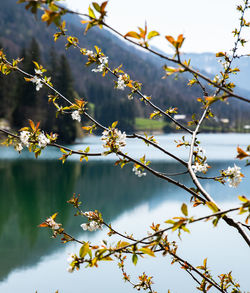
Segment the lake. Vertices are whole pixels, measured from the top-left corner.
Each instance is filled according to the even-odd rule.
[[[47,148],[39,160],[34,160],[34,155],[25,151],[20,155],[11,148],[0,147],[0,293],[24,293],[53,293],[57,290],[61,293],[81,292],[128,293],[137,291],[122,280],[122,275],[115,262],[103,263],[97,268],[84,268],[71,274],[67,272],[67,263],[68,253],[78,253],[80,247],[75,244],[61,244],[59,239],[52,239],[50,231],[36,226],[53,213],[58,212],[58,222],[62,223],[66,230],[82,240],[98,243],[103,239],[108,239],[107,231],[87,232],[81,229],[82,218],[74,217],[74,210],[66,203],[73,193],[80,193],[84,210],[99,209],[107,223],[112,222],[114,228],[122,232],[126,231],[138,238],[148,231],[152,222],[161,223],[178,213],[183,202],[188,203],[190,215],[198,216],[212,213],[206,208],[191,208],[188,195],[178,188],[149,174],[141,178],[136,177],[132,171],[132,164],[121,169],[114,166],[114,157],[90,158],[89,162],[80,163],[75,155],[63,165],[57,158],[61,155],[57,149]],[[186,259],[195,266],[202,264],[204,258],[208,256],[208,265],[214,276],[233,270],[233,275],[240,283],[243,291],[247,292],[250,287],[249,277],[250,265],[249,249],[237,232],[221,222],[215,229],[210,222],[201,222],[188,226],[192,234],[183,234],[182,241],[178,239],[175,233],[169,232],[169,240],[176,239],[179,245],[179,255]],[[243,148],[250,143],[250,134],[203,134],[198,137],[208,156],[208,164],[212,166],[207,175],[212,177],[220,170],[236,164],[241,167],[245,177],[236,190],[212,181],[201,182],[223,209],[234,207],[238,202],[237,195],[250,195],[250,167],[245,167],[243,162],[235,160],[237,144]],[[159,256],[154,258],[139,259],[136,267],[128,261],[127,272],[132,275],[146,273],[154,276],[154,289],[159,293],[166,293],[169,288],[172,293],[195,292],[195,282],[176,264],[170,266],[171,258]],[[128,140],[127,152],[138,158],[146,152],[146,158],[152,161],[152,166],[158,170],[171,173],[182,172],[184,168],[161,153],[142,143]],[[186,149],[177,148],[174,139],[180,139],[182,135],[170,134],[156,137],[160,144],[182,158],[187,160]],[[99,137],[88,137],[71,147],[84,150],[89,144],[91,153],[102,150]],[[194,186],[188,175],[182,175],[177,178],[188,186]],[[237,212],[233,215],[237,219]]]

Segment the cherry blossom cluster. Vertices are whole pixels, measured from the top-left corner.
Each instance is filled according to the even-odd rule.
[[[122,74],[124,75],[119,75],[118,80],[116,83],[116,89],[123,90],[124,90],[126,86],[126,82],[128,82],[129,78],[127,74]]]
[[[18,143],[15,147],[15,148],[17,151],[21,151],[23,148],[23,146],[29,147],[30,145],[30,139],[31,139],[33,134],[29,131],[21,131],[20,136],[20,143]],[[50,143],[50,139],[42,132],[37,136],[37,141],[38,145],[40,148],[44,148]],[[55,136],[54,134],[53,136]]]
[[[68,268],[67,269],[68,272],[71,273],[72,273],[74,269],[73,268],[71,264],[75,259],[75,257],[76,255],[72,253],[70,253],[67,259],[67,261],[69,264]]]
[[[192,166],[193,169],[195,173],[200,172],[206,173],[208,169],[210,167],[206,162],[205,150],[201,147],[198,147],[194,150],[195,162]]]
[[[30,79],[30,81],[36,84],[36,91],[38,91],[42,88],[43,84],[42,83],[42,79],[36,76],[34,76],[34,77]]]
[[[219,63],[222,65],[225,71],[229,69],[228,68],[230,67],[230,62],[225,60],[219,59],[218,62]]]
[[[83,230],[86,231],[86,230],[91,231],[89,232],[95,231],[99,229],[102,229],[102,224],[98,222],[93,220],[94,221],[87,222],[89,223],[84,223],[80,225]]]
[[[196,161],[194,165],[192,165],[192,167],[195,173],[197,172],[201,172],[206,173],[209,167],[210,166],[206,163],[201,164],[197,162]]]
[[[51,216],[50,218],[48,218],[45,222],[46,224],[54,230],[56,230],[60,229],[61,224],[60,224],[56,222],[55,221]]]
[[[31,82],[36,84],[36,91],[38,91],[42,88],[43,84],[42,79],[38,76],[42,76],[43,72],[41,69],[35,68],[34,71],[35,69],[35,73],[36,75],[30,79]]]
[[[245,176],[240,172],[241,168],[234,164],[234,167],[229,167],[225,170],[224,170],[222,174],[227,177],[228,177],[227,181],[229,182],[229,186],[235,188],[239,185],[242,180],[242,176],[243,177]]]
[[[86,231],[86,230],[91,231],[96,231],[98,229],[102,229],[102,220],[101,215],[97,212],[99,211],[92,212],[94,211],[88,211],[81,214],[88,218],[89,222],[88,223],[84,223],[79,226],[83,227],[81,228]]]
[[[72,112],[71,116],[73,120],[75,120],[79,122],[81,122],[81,118],[79,110],[75,110],[77,111]]]
[[[108,57],[106,56],[101,56],[103,57],[99,57],[98,60],[100,64],[96,67],[98,68],[92,69],[93,72],[103,72],[106,67],[108,64]],[[90,51],[90,54],[92,54],[92,51]]]
[[[92,58],[96,57],[95,56],[94,52],[91,50],[86,50],[86,55]]]
[[[120,149],[121,148],[126,146],[126,134],[124,131],[123,133],[119,130],[116,128],[110,128],[112,129],[104,130],[102,134],[101,140],[105,142],[103,145],[104,148],[108,148],[112,151],[118,152]]]
[[[146,176],[146,173],[144,172],[139,168],[137,168],[134,166],[132,170],[135,174],[136,175],[139,177]]]

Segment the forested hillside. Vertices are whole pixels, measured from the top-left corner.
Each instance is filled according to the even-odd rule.
[[[40,21],[40,14],[36,18],[24,9],[24,5],[16,4],[16,0],[1,0],[0,21],[0,46],[4,48],[8,58],[24,57],[22,68],[29,72],[34,73],[33,59],[40,62],[47,69],[55,87],[62,91],[68,98],[73,99],[78,96],[83,97],[93,104],[92,108],[96,119],[107,125],[119,118],[120,123],[119,128],[130,132],[134,130],[134,117],[148,117],[149,113],[145,108],[143,103],[134,99],[132,102],[128,100],[126,90],[122,92],[114,89],[114,84],[110,75],[105,78],[85,67],[85,58],[75,49],[65,50],[65,43],[63,39],[55,43],[52,37],[56,30],[54,25],[48,26]],[[91,50],[94,45],[98,45],[109,58],[111,65],[116,66],[122,64],[125,71],[135,80],[142,82],[142,92],[151,97],[155,103],[164,108],[177,107],[180,114],[188,115],[199,110],[200,104],[194,101],[202,94],[196,87],[188,88],[186,79],[180,75],[177,81],[172,77],[163,80],[164,71],[160,68],[163,64],[142,51],[130,46],[107,31],[101,32],[95,28],[90,30],[87,35],[83,35],[84,29],[78,17],[68,16],[66,20],[69,33],[79,38],[81,46]],[[62,120],[55,118],[53,105],[48,105],[46,89],[36,92],[33,84],[27,84],[19,74],[13,74],[7,77],[0,76],[0,119],[5,118],[17,129],[25,125],[28,118],[38,121],[42,121],[42,127],[46,130],[52,129],[58,132],[61,137],[65,139],[64,132],[71,133],[68,142],[73,141],[76,136],[75,123],[71,121],[70,116],[62,125]],[[223,110],[218,103],[214,112],[218,118],[228,118],[233,126],[249,122],[249,108],[242,110],[241,105],[231,104]]]

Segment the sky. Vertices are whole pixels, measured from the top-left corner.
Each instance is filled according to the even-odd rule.
[[[134,30],[136,31],[138,26],[143,27],[146,20],[148,25],[148,29],[158,31],[162,36],[156,37],[152,44],[167,52],[171,52],[171,47],[163,36],[170,35],[176,37],[180,34],[184,34],[185,40],[183,47],[183,52],[194,52],[198,53],[205,52],[210,52],[229,51],[233,45],[233,41],[232,32],[239,22],[238,20],[240,15],[236,10],[236,5],[244,2],[240,0],[148,0],[109,0],[107,7],[108,15],[106,22],[124,34],[129,31]],[[64,0],[69,7],[80,12],[86,12],[91,1],[87,0]],[[250,28],[247,28],[244,35],[245,39],[250,40]],[[247,45],[245,50],[240,50],[242,54],[250,53],[250,45]],[[250,22],[250,12],[246,18]],[[95,0],[96,2],[100,3],[104,1]]]

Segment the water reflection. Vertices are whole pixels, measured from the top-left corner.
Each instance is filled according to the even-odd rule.
[[[86,165],[76,162],[68,162],[63,165],[57,161],[16,160],[18,161],[0,161],[0,257],[1,261],[0,274],[0,280],[6,278],[10,272],[17,268],[30,267],[38,262],[43,256],[48,255],[62,247],[59,241],[49,240],[49,232],[36,226],[46,217],[57,211],[59,212],[58,220],[74,234],[79,234],[79,225],[82,219],[72,217],[73,213],[72,208],[65,203],[73,193],[80,193],[83,204],[84,210],[93,209],[99,209],[107,221],[113,221],[121,215],[145,203],[154,208],[173,202],[181,202],[187,200],[185,192],[179,191],[176,187],[150,175],[139,179],[131,172],[131,166],[126,166],[123,170],[109,162],[91,162]],[[235,201],[232,197],[235,193],[233,189],[225,188],[217,183],[205,184],[209,191],[216,192],[217,200],[222,202]],[[164,163],[154,163],[155,168],[164,172],[167,170],[172,173],[183,172],[182,166],[166,162]],[[190,178],[185,175],[177,178],[188,186],[192,186]],[[237,193],[242,194],[247,190],[248,182],[243,182]],[[223,163],[214,163],[214,170],[226,167]],[[143,220],[143,211],[139,215]],[[250,172],[247,168],[245,172]],[[213,174],[212,170],[209,175]]]
[[[67,209],[65,203],[74,188],[79,172],[79,165],[75,164],[68,164],[62,167],[56,162],[43,162],[18,160],[20,161],[0,161],[0,244],[1,248],[0,253],[1,262],[0,271],[0,279],[2,279],[14,268],[25,265],[29,265],[39,260],[42,255],[47,252],[52,244],[51,241],[45,241],[48,237],[48,233],[36,227],[46,216],[51,215],[56,209],[60,214],[60,218],[62,222],[67,222],[69,217],[69,209]]]

